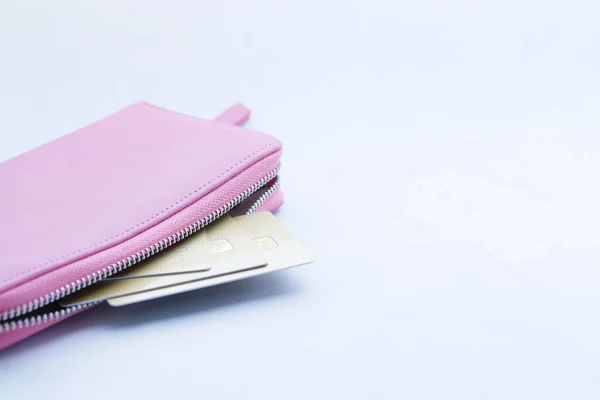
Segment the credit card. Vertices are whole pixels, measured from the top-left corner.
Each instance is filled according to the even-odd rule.
[[[263,267],[267,264],[266,259],[257,249],[252,241],[231,217],[225,216],[189,238],[187,249],[181,253],[187,255],[186,262],[194,261],[195,265],[203,265],[211,268],[204,272],[193,272],[164,275],[156,274],[146,277],[135,277],[135,270],[122,272],[130,274],[128,279],[111,280],[101,281],[94,285],[77,293],[60,300],[59,304],[64,307],[106,300],[116,297],[175,285],[186,282],[218,276],[234,272]],[[173,257],[164,257],[156,261],[153,271],[160,271],[162,267],[172,270],[163,260],[173,261]],[[201,238],[196,242],[194,236],[205,234],[204,245]]]
[[[306,264],[314,261],[312,257],[304,247],[291,236],[275,216],[268,212],[260,212],[255,214],[239,216],[234,219],[247,234],[256,248],[266,257],[268,263],[265,267],[242,271],[154,290],[109,299],[108,303],[112,306],[122,306],[203,288],[259,275],[295,266]]]
[[[198,232],[145,261],[116,275],[104,279],[100,282],[108,282],[117,280],[139,278],[154,277],[181,273],[198,272],[204,272],[210,270],[210,266],[203,257],[203,253],[207,251],[207,235],[205,229]]]
[[[107,282],[125,279],[142,278],[173,274],[205,271],[209,270],[211,262],[219,261],[221,256],[217,255],[213,257],[206,258],[206,252],[210,255],[223,253],[233,249],[232,244],[225,238],[230,237],[238,238],[245,235],[228,214],[207,227],[183,240],[164,252],[168,254],[160,253],[150,259],[148,263],[144,262],[140,265],[104,279],[102,282]],[[237,245],[248,248],[246,240],[240,239],[234,240],[246,242]],[[195,274],[191,279],[197,279]],[[155,257],[162,257],[156,261]],[[187,276],[184,281],[189,281]]]

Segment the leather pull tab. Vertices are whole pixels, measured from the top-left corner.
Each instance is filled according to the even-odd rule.
[[[240,103],[236,103],[214,119],[217,121],[225,124],[241,126],[248,120],[251,112],[249,109]]]

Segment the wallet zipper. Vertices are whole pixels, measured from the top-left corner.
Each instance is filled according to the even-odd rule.
[[[278,178],[271,186],[268,190],[267,190],[251,205],[246,214],[252,214],[259,210],[266,201],[272,197],[275,192],[279,189],[280,182]]]
[[[49,305],[56,301],[118,273],[168,248],[198,231],[218,219],[274,179],[275,181],[249,208],[246,214],[251,214],[257,211],[279,188],[279,166],[262,179],[228,202],[202,219],[157,242],[143,250],[98,271],[81,278],[20,306],[1,312],[0,333],[35,326],[63,318],[73,313],[90,307],[100,302],[94,302],[65,308],[47,313],[16,320],[14,319]]]

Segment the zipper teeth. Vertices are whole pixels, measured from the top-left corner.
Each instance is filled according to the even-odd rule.
[[[33,327],[37,325],[42,325],[50,322],[59,320],[71,314],[98,304],[98,301],[93,303],[81,304],[41,315],[34,316],[19,320],[2,323],[0,323],[0,333],[25,328]]]
[[[248,210],[246,213],[247,215],[255,213],[268,199],[272,197],[272,195],[277,191],[280,185],[280,183],[279,178],[277,178],[273,185],[258,198]]]
[[[204,218],[166,238],[122,260],[59,288],[47,294],[22,305],[3,312],[1,322],[16,318],[43,307],[117,273],[149,257],[154,255],[187,237],[219,218],[277,176],[280,167],[278,167],[266,176],[232,200],[227,203]],[[28,319],[4,323],[4,329],[23,326]],[[262,199],[266,192],[253,206]],[[37,319],[38,317],[30,317]]]

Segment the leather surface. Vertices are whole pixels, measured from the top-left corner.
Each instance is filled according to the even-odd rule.
[[[0,164],[0,252],[2,259],[0,266],[0,292],[64,265],[120,243],[153,226],[189,205],[257,161],[281,148],[280,142],[266,134],[182,115],[144,103],[138,103],[78,131],[10,160]]]

